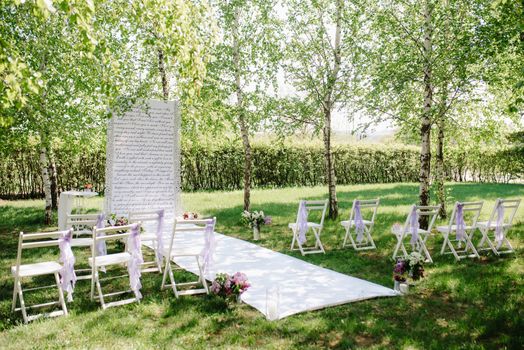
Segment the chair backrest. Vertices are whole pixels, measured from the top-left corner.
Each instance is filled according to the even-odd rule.
[[[323,225],[328,204],[328,200],[304,200],[300,201],[304,203],[309,217],[309,213],[313,211],[317,211],[321,213],[321,217],[319,223],[322,227]],[[297,225],[300,211],[300,203],[299,201],[299,206],[297,214]],[[308,221],[310,221],[309,218]]]
[[[58,248],[59,243],[58,239],[68,234],[70,230],[63,231],[44,232],[38,233],[26,233],[20,232],[19,237],[17,256],[16,263],[16,275],[18,275],[22,259],[22,251],[26,249],[40,248],[45,247],[52,247],[57,246]]]
[[[363,214],[366,212],[371,213],[371,217],[369,221],[373,224],[375,219],[380,200],[378,197],[377,199],[363,200],[358,200],[360,202],[360,206],[363,219],[366,219]],[[354,219],[355,217],[355,210],[356,202],[357,200],[354,200],[352,206],[349,219],[350,221]]]
[[[93,266],[95,266],[95,260],[97,256],[97,249],[94,248],[98,246],[98,242],[103,242],[121,240],[127,240],[131,236],[134,225],[137,225],[137,228],[140,232],[141,223],[140,222],[121,226],[111,226],[103,228],[98,228],[94,227],[92,232],[93,238],[92,252]]]
[[[415,208],[419,218],[422,216],[428,216],[428,227],[426,231],[431,232],[433,226],[436,220],[440,207],[440,205],[434,206],[423,206],[413,205],[410,209],[410,211],[407,216],[404,227],[403,232],[409,232],[410,228],[410,222],[411,214],[414,208]]]
[[[498,215],[497,210],[498,206],[502,206],[504,209],[504,213],[503,224],[511,226],[516,213],[520,204],[521,199],[500,199],[500,198],[496,200],[495,205],[489,218],[488,227],[493,223],[497,223]]]
[[[68,229],[72,228],[75,235],[89,234],[90,236],[92,233],[93,227],[96,226],[98,217],[99,214],[68,214],[67,217],[66,226]]]
[[[216,217],[208,219],[191,219],[187,220],[179,219],[174,219],[173,230],[169,244],[168,250],[168,254],[165,256],[170,256],[172,251],[176,233],[187,232],[202,233],[202,241],[205,242],[205,234],[207,227],[212,226],[213,232],[215,228],[216,222]]]
[[[158,210],[155,211],[151,211],[129,212],[128,217],[129,223],[142,222],[142,227],[147,230],[151,228],[153,222],[156,231],[160,222],[160,214]]]
[[[450,233],[452,226],[457,224],[456,221],[456,214],[458,209],[458,205],[461,204],[463,205],[463,213],[464,221],[467,226],[475,227],[483,206],[483,200],[478,202],[456,202],[453,208],[448,227]]]

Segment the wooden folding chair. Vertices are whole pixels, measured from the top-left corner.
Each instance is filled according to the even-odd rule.
[[[73,229],[73,238],[71,241],[71,247],[87,248],[91,249],[93,242],[92,236],[93,232],[93,228],[97,225],[99,216],[104,214],[67,214],[66,228]],[[78,280],[91,279],[91,269],[76,269],[77,277]]]
[[[93,233],[92,235],[93,243],[92,247],[96,247],[98,242],[105,242],[121,240],[127,241],[125,251],[117,253],[112,253],[101,256],[97,255],[96,249],[92,249],[92,254],[88,261],[91,268],[91,273],[93,277],[91,281],[91,300],[98,299],[103,309],[110,307],[128,304],[134,302],[139,302],[141,297],[140,290],[140,267],[143,262],[141,254],[140,239],[140,230],[141,222],[123,226],[112,226],[104,228],[93,228]],[[102,290],[101,281],[104,281],[123,277],[129,277],[131,289],[104,294]],[[123,265],[128,267],[128,274],[100,279],[98,269],[116,265]],[[134,292],[134,297],[122,300],[106,303],[104,298],[125,294],[130,292]],[[131,268],[136,272],[138,276],[133,276]],[[95,295],[95,285],[97,290],[97,295]],[[137,277],[138,281],[133,279]]]
[[[433,261],[429,252],[426,246],[426,242],[430,234],[438,213],[440,206],[421,206],[413,205],[402,229],[401,232],[393,232],[397,238],[397,243],[392,257],[394,261],[397,257],[399,249],[401,249],[405,259],[408,255],[404,242],[405,238],[409,236],[411,245],[413,250],[425,255],[427,261],[432,263]],[[418,228],[418,218],[421,216],[427,216],[429,224],[426,230]],[[412,225],[412,221],[417,224]],[[416,219],[412,218],[414,214]]]
[[[151,242],[151,248],[154,252],[154,261],[145,261],[143,265],[144,269],[141,272],[162,272],[162,264],[163,240],[162,236],[164,215],[164,210],[158,210],[154,211],[129,212],[129,223],[142,222],[142,226],[144,230],[141,234],[141,242]]]
[[[507,237],[507,233],[512,227],[514,217],[520,204],[520,199],[513,200],[497,199],[493,210],[488,221],[477,222],[477,227],[482,234],[482,238],[477,247],[477,251],[491,250],[497,255],[514,252],[513,248]],[[506,245],[507,249],[505,250],[501,250],[502,245]],[[493,235],[493,240],[489,237],[491,232]],[[484,248],[485,243],[487,243],[488,247]]]
[[[352,208],[350,214],[349,220],[340,222],[345,229],[345,235],[343,243],[343,248],[345,247],[349,237],[351,244],[355,250],[362,250],[375,249],[376,247],[375,243],[371,235],[379,203],[379,199],[365,200],[357,200],[353,201]],[[366,210],[371,216],[366,221],[362,216],[362,209]],[[359,218],[362,219],[361,223],[362,227],[357,227],[359,225]]]
[[[465,203],[456,202],[451,215],[448,226],[438,226],[437,231],[443,234],[444,240],[441,250],[441,255],[446,254],[453,254],[457,261],[467,257],[475,257],[479,258],[479,255],[471,240],[476,228],[477,221],[483,205],[483,202],[463,202]],[[463,222],[460,222],[460,211],[462,211]],[[455,233],[455,237],[451,236]]]
[[[26,233],[20,232],[19,239],[16,265],[11,267],[11,272],[14,278],[14,284],[12,304],[12,312],[21,311],[23,318],[25,324],[43,316],[54,317],[68,314],[63,292],[61,286],[59,272],[62,267],[58,262],[58,256],[56,261],[46,261],[34,263],[22,264],[22,251],[28,249],[50,247],[58,247],[59,243],[58,239],[69,233],[69,230],[65,231],[60,231],[40,233]],[[56,287],[54,285],[23,289],[21,281],[24,278],[29,278],[44,275],[54,275],[56,286],[58,290],[58,301],[49,302],[45,303],[28,306],[25,305],[24,296],[23,292]],[[33,315],[28,315],[27,309],[34,309],[53,306],[54,305],[61,305],[61,310]],[[20,307],[16,307],[19,298]]]
[[[300,250],[302,255],[318,253],[326,253],[320,239],[320,235],[322,231],[326,212],[328,204],[328,200],[315,200],[309,201],[303,200],[299,202],[299,207],[297,215],[297,219],[295,223],[291,223],[287,226],[293,231],[293,236],[290,250]],[[304,246],[305,241],[301,241],[300,234],[300,224],[299,220],[302,205],[304,205],[308,217],[311,212],[316,211],[321,212],[320,222],[311,222],[307,220],[307,231],[311,230],[313,233],[315,238],[315,242],[314,246]],[[297,244],[298,248],[295,248],[295,243]]]
[[[181,295],[209,294],[209,289],[204,275],[204,271],[202,261],[202,251],[206,241],[206,234],[214,234],[216,218],[211,219],[179,220],[175,219],[173,231],[166,254],[164,254],[165,260],[165,264],[161,286],[161,290],[171,287],[177,299]],[[194,258],[198,269],[198,280],[191,282],[177,283],[174,277],[173,270],[182,270],[182,268],[176,267],[172,267],[172,259],[178,257],[190,257]],[[189,287],[202,285],[202,288],[180,290],[179,287]],[[195,245],[194,241],[201,241],[202,245]],[[171,283],[166,283],[168,275]]]

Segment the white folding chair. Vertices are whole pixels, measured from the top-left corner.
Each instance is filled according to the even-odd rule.
[[[93,242],[92,236],[93,232],[93,228],[97,225],[99,216],[100,214],[67,214],[66,228],[73,229],[73,238],[71,241],[71,247],[82,247],[91,249]],[[75,272],[82,273],[77,275],[77,280],[91,279],[91,269],[76,269]]]
[[[93,277],[91,281],[91,301],[98,298],[103,309],[114,306],[118,306],[135,302],[139,302],[141,295],[139,289],[141,288],[140,281],[140,267],[143,262],[141,254],[140,239],[140,222],[123,226],[112,226],[104,228],[93,228],[93,232],[92,237],[93,243],[92,247],[96,247],[99,242],[106,242],[121,240],[125,241],[126,250],[118,253],[112,253],[101,256],[97,255],[96,249],[92,249],[92,254],[88,261],[91,268],[91,273]],[[102,290],[101,281],[113,279],[123,277],[129,277],[131,289],[127,290],[114,292],[104,294]],[[122,265],[127,266],[128,274],[100,279],[98,270],[105,267]],[[134,292],[134,298],[130,298],[106,303],[104,298],[125,294],[130,292]],[[95,295],[95,285],[97,290],[97,295]]]
[[[341,221],[341,225],[345,228],[345,235],[343,243],[343,247],[345,247],[349,237],[351,244],[355,250],[360,250],[375,249],[376,247],[375,243],[371,235],[379,203],[379,199],[365,200],[357,200],[353,201],[352,208],[350,214],[349,220],[345,221]],[[365,220],[362,215],[362,208],[367,212],[369,220]]]
[[[301,200],[299,203],[299,207],[297,215],[297,219],[295,223],[289,223],[288,226],[293,232],[293,236],[290,250],[300,250],[302,255],[318,253],[325,253],[320,237],[323,227],[324,219],[328,204],[328,200],[310,200],[312,201]],[[307,220],[307,231],[311,230],[313,233],[315,238],[315,242],[314,246],[304,246],[305,241],[304,240],[306,232],[304,232],[304,236],[301,240],[300,233],[300,226],[301,206],[305,206],[308,218],[311,212],[316,211],[321,213],[320,222],[311,222]],[[295,248],[295,243],[297,244],[298,248]]]
[[[514,252],[513,248],[507,237],[507,232],[511,229],[514,217],[520,204],[520,199],[513,200],[497,199],[493,210],[488,221],[477,222],[477,226],[482,234],[482,238],[477,247],[477,251],[491,250],[497,255]],[[501,251],[502,245],[506,245],[507,249]],[[490,239],[490,233],[493,233],[493,240]],[[487,242],[488,247],[484,248],[484,247]]]
[[[49,247],[57,247],[57,252],[59,243],[58,239],[69,233],[69,230],[65,231],[60,231],[41,233],[26,233],[20,232],[19,239],[16,265],[11,267],[11,272],[14,278],[14,286],[12,304],[12,312],[21,311],[23,318],[25,324],[43,316],[54,317],[68,314],[63,292],[60,282],[59,272],[62,267],[58,262],[58,256],[56,260],[39,262],[35,263],[22,264],[22,251],[27,249]],[[54,275],[56,286],[58,290],[58,301],[49,302],[45,303],[28,306],[25,305],[24,296],[23,292],[56,287],[54,285],[23,289],[21,279],[44,275]],[[45,314],[28,315],[27,309],[34,309],[53,306],[54,305],[60,305],[62,309]],[[18,298],[21,306],[16,307]]]
[[[429,252],[426,246],[426,242],[430,234],[438,213],[440,206],[421,206],[413,205],[402,229],[400,232],[392,232],[397,238],[397,243],[393,255],[393,259],[394,261],[397,257],[399,249],[401,249],[405,259],[408,255],[404,242],[405,238],[409,236],[411,245],[413,250],[425,255],[427,261],[432,263],[433,261]],[[427,216],[428,224],[428,228],[425,230],[418,227],[418,219],[422,216]]]
[[[143,265],[144,268],[141,272],[162,272],[162,257],[163,245],[162,232],[158,232],[163,230],[163,221],[164,213],[163,210],[156,211],[129,212],[129,223],[142,222],[142,225],[144,232],[141,233],[141,242],[151,242],[151,248],[154,252],[154,261],[145,261]],[[147,267],[152,266],[154,267]]]
[[[204,275],[203,256],[202,252],[206,246],[206,242],[213,239],[209,237],[205,235],[214,235],[214,231],[216,218],[211,219],[179,220],[175,219],[172,234],[165,256],[165,264],[161,286],[161,290],[171,287],[177,299],[180,295],[209,294],[209,289]],[[182,268],[172,267],[172,258],[194,258],[198,269],[198,280],[191,282],[177,283],[174,277],[173,270],[182,270]],[[179,287],[189,287],[202,285],[202,288],[188,289],[180,290]],[[166,283],[168,275],[171,283]],[[195,244],[195,242],[201,242],[202,244]]]
[[[463,202],[465,203],[456,202],[451,215],[448,226],[438,226],[436,230],[443,235],[444,241],[441,250],[441,255],[452,253],[457,261],[467,257],[475,257],[479,258],[479,255],[471,240],[476,227],[477,221],[483,205],[483,202]],[[454,233],[456,237],[452,237]]]

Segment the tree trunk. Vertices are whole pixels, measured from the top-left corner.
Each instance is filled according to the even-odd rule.
[[[429,185],[430,177],[431,155],[431,120],[433,92],[431,59],[432,47],[432,27],[431,23],[432,7],[429,0],[425,0],[424,16],[425,20],[424,29],[424,48],[423,46],[425,64],[424,65],[424,107],[421,119],[421,126],[420,130],[421,138],[420,168],[419,179],[419,204],[423,206],[429,205],[430,199]],[[427,216],[420,216],[420,224],[423,229],[427,228]]]
[[[159,72],[161,77],[163,96],[164,101],[168,101],[169,97],[169,85],[167,77],[167,75],[165,67],[165,59],[164,55],[163,50],[159,48],[158,51],[158,56]]]
[[[240,45],[238,39],[239,15],[237,8],[235,11],[235,25],[233,29],[233,42],[234,58],[235,80],[235,85],[237,101],[237,106],[238,120],[243,144],[244,156],[244,175],[243,179],[244,185],[244,204],[243,209],[249,211],[250,207],[250,194],[252,170],[252,151],[249,138],[249,132],[248,123],[244,109],[243,102],[243,91],[241,82],[240,59]]]
[[[49,164],[48,173],[49,171],[51,186],[50,184],[51,194],[52,210],[57,210],[58,208],[58,194],[57,177],[57,173],[55,159],[54,154],[51,149],[48,149],[48,152],[47,152],[49,160]]]
[[[336,193],[336,179],[335,175],[333,159],[331,147],[331,112],[330,108],[324,108],[324,123],[325,123],[323,131],[324,146],[325,164],[327,182],[328,186],[329,202],[329,218],[336,219],[338,215],[338,203]]]
[[[438,128],[437,144],[436,159],[436,176],[437,194],[439,205],[440,203],[439,215],[441,219],[446,219],[447,216],[446,211],[446,204],[445,183],[444,160],[444,117],[442,116],[439,121]]]
[[[336,19],[335,38],[333,54],[333,64],[327,85],[327,93],[324,99],[323,104],[324,121],[323,132],[325,163],[326,178],[328,186],[329,206],[329,219],[336,219],[338,215],[338,203],[336,193],[336,179],[332,152],[331,147],[331,114],[334,104],[333,93],[335,89],[341,64],[341,34],[342,16],[344,1],[342,0],[337,0],[337,6]]]
[[[49,168],[47,152],[47,140],[46,135],[41,134],[40,157],[40,164],[42,176],[44,193],[45,195],[45,209],[44,224],[49,226],[52,222],[52,206],[51,183],[49,173]]]

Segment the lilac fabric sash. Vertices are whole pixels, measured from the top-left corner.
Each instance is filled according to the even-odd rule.
[[[164,218],[164,209],[162,209],[157,212],[158,216],[158,222],[156,235],[157,241],[157,249],[156,253],[158,261],[162,261],[162,259],[164,252],[163,236]]]
[[[365,229],[365,225],[363,221],[362,214],[361,215],[360,201],[356,199],[354,209],[355,217],[354,215],[355,230],[357,234],[356,238],[358,243],[362,241]]]
[[[413,206],[412,211],[410,217],[410,225],[411,237],[410,244],[415,245],[418,239],[419,221],[419,217],[417,211],[416,206]]]
[[[102,256],[107,255],[106,241],[105,240],[101,240],[97,242],[96,250],[97,248],[97,256]],[[105,227],[104,219],[105,221],[105,214],[102,213],[97,216],[96,229],[100,229]],[[99,236],[105,236],[105,233],[100,233]]]
[[[141,273],[141,266],[144,262],[141,250],[141,246],[140,231],[139,225],[136,223],[132,224],[130,237],[128,239],[128,248],[131,255],[131,259],[128,264],[128,271],[130,279],[130,286],[132,291],[134,292],[137,299],[141,299],[142,297],[140,290],[142,286],[140,281]]]
[[[297,222],[297,228],[299,232],[299,235],[298,240],[300,244],[302,244],[306,242],[306,233],[308,229],[307,222],[308,218],[308,214],[306,206],[305,201],[300,201]]]
[[[213,262],[213,255],[216,247],[215,242],[214,229],[215,223],[215,219],[211,219],[206,225],[205,230],[205,245],[200,254],[203,260],[203,269],[206,273]]]
[[[456,238],[459,242],[460,241],[464,240],[466,225],[464,219],[463,210],[464,204],[462,203],[458,203],[457,205],[456,218]]]
[[[499,201],[497,208],[497,220],[495,230],[495,239],[498,244],[497,247],[498,249],[501,246],[504,238],[504,232],[503,228],[504,220],[504,208],[501,201],[500,203]]]
[[[63,265],[59,272],[61,277],[60,282],[62,290],[67,293],[67,301],[70,302],[74,299],[72,296],[77,278],[74,268],[75,260],[71,247],[71,241],[73,232],[72,228],[63,235],[63,236],[59,238],[60,261]]]

